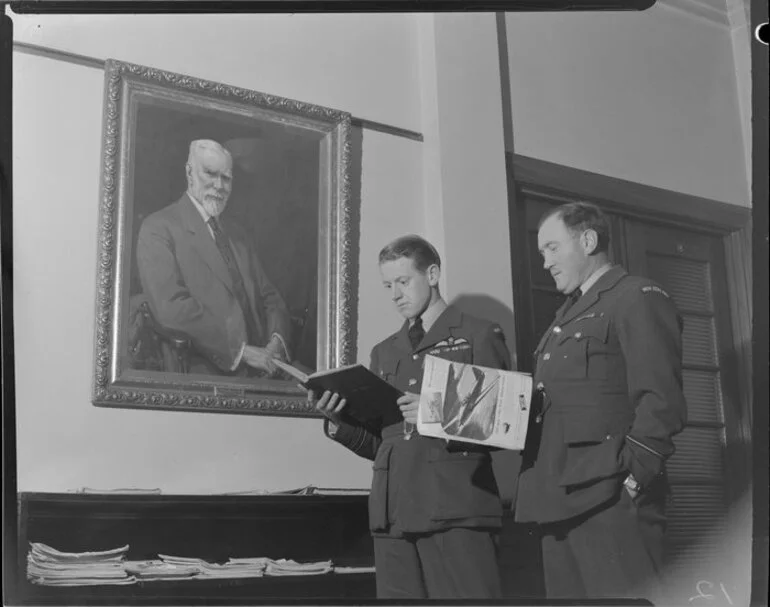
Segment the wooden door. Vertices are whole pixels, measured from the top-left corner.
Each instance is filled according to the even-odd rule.
[[[667,573],[680,584],[694,591],[698,582],[724,579],[725,560],[731,557],[725,548],[731,509],[737,507],[749,482],[748,472],[750,464],[745,437],[741,436],[740,406],[732,339],[723,243],[720,237],[681,229],[647,224],[637,220],[629,220],[624,223],[628,270],[632,273],[649,277],[659,283],[673,298],[683,318],[683,380],[688,409],[688,421],[684,431],[674,438],[676,449],[667,466],[672,492],[668,511],[669,525],[666,538]]]

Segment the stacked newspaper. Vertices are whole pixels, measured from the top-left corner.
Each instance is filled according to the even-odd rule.
[[[194,577],[198,574],[198,567],[186,564],[168,563],[158,559],[150,559],[152,560],[128,561],[125,564],[126,571],[134,576],[139,581],[161,581],[190,579]]]
[[[348,574],[371,573],[375,573],[375,566],[334,566],[333,571],[338,574]]]
[[[265,570],[265,575],[274,576],[316,575],[325,574],[331,572],[333,568],[331,560],[308,563],[299,563],[293,560],[281,559],[277,560],[269,560]]]
[[[327,573],[333,570],[331,561],[324,561],[316,563],[301,563],[284,559],[275,560],[265,557],[231,558],[225,563],[213,563],[199,558],[174,556],[159,554],[159,560],[141,561],[131,561],[126,563],[126,569],[140,581],[185,579],[225,579],[261,577],[265,575],[276,576],[299,575],[315,575]]]
[[[27,558],[27,577],[32,583],[53,586],[63,586],[132,584],[137,580],[128,574],[124,566],[125,555],[128,550],[128,545],[118,548],[104,551],[72,553],[62,552],[42,543],[31,542]]]
[[[262,557],[230,559],[226,562],[221,564],[208,562],[202,559],[164,555],[158,555],[166,563],[181,566],[196,567],[196,579],[220,579],[243,578],[262,577],[267,563],[269,559]]]

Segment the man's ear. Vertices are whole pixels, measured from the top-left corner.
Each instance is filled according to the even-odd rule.
[[[581,236],[581,243],[586,254],[589,255],[593,254],[596,250],[598,246],[598,235],[595,230],[591,229],[587,229]]]
[[[427,268],[426,273],[428,277],[430,287],[433,287],[438,285],[440,277],[440,267],[436,264],[432,264]]]

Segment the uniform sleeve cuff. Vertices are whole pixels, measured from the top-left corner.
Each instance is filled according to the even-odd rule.
[[[340,427],[332,422],[328,418],[324,418],[324,431],[327,436],[332,439],[335,439],[337,433]]]

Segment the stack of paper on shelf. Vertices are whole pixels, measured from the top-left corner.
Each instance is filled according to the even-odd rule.
[[[114,584],[132,584],[137,580],[128,574],[124,567],[125,555],[128,550],[128,545],[118,548],[104,551],[72,553],[62,552],[42,543],[31,542],[27,558],[27,577],[33,583],[43,585],[68,586]]]
[[[159,488],[136,488],[132,487],[124,488],[115,488],[103,489],[86,487],[82,487],[73,491],[76,493],[85,494],[108,495],[112,494],[123,495],[161,495],[163,491]]]
[[[334,573],[343,574],[370,573],[375,573],[375,566],[334,566],[333,569]]]
[[[269,558],[264,557],[230,559],[225,563],[221,564],[208,562],[202,559],[172,556],[160,554],[159,556],[165,563],[173,565],[192,567],[196,569],[196,579],[220,579],[239,578],[262,577]]]
[[[276,560],[269,560],[265,570],[265,575],[274,576],[307,575],[318,575],[328,573],[332,571],[332,563],[330,560],[310,563],[299,563],[293,560],[281,559]]]
[[[168,563],[154,558],[153,560],[131,561],[126,561],[125,566],[126,571],[134,576],[139,581],[160,581],[190,579],[196,576],[200,570],[196,565]]]
[[[349,495],[370,495],[370,489],[366,488],[335,488],[313,487],[312,495],[340,496]]]

